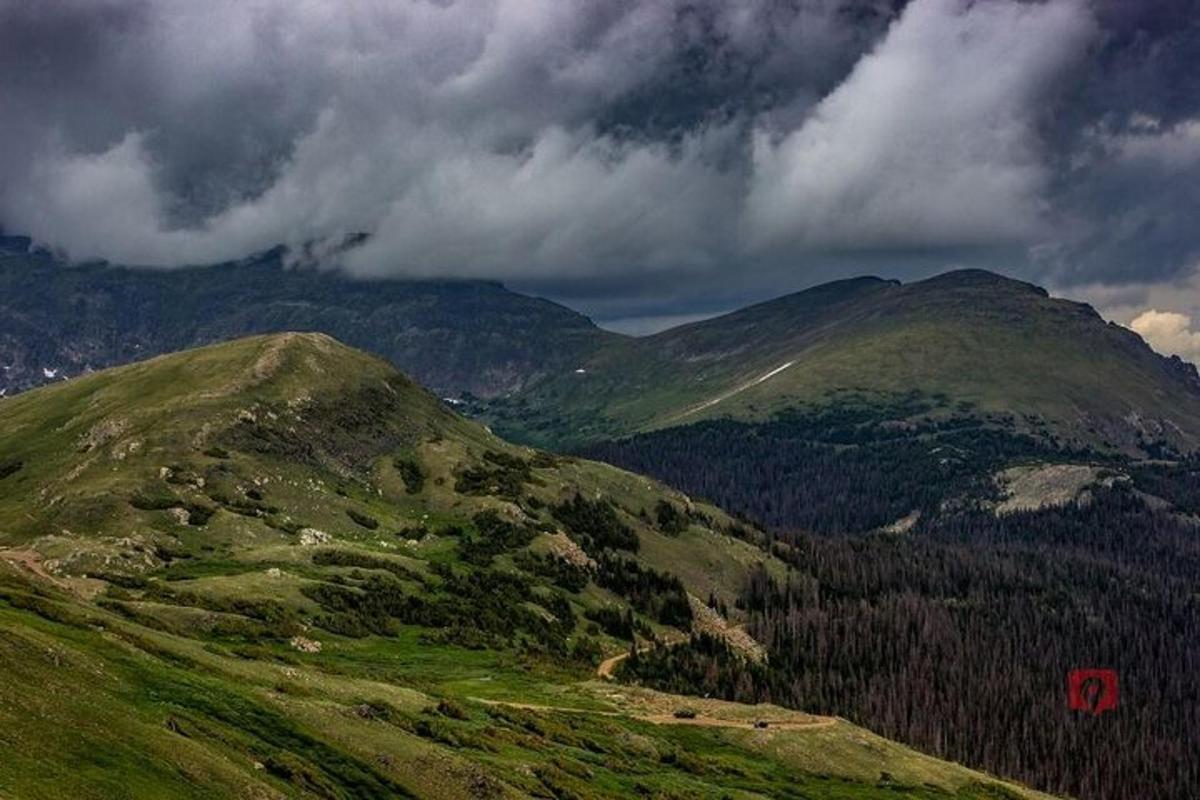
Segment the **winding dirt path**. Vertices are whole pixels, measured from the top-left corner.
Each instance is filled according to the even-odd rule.
[[[838,722],[837,718],[812,716],[804,720],[757,717],[746,719],[729,719],[706,714],[696,709],[694,717],[678,717],[672,712],[640,713],[636,711],[619,711],[494,700],[472,697],[470,700],[487,705],[508,707],[546,713],[558,713],[627,718],[657,725],[681,725],[716,728],[787,730],[810,730],[830,727]],[[631,656],[628,650],[605,659],[597,666],[596,675],[600,680],[613,681],[616,667]],[[690,707],[697,704],[689,703],[688,697],[672,697],[679,707]],[[686,636],[663,642],[667,646],[673,646],[686,641]],[[654,643],[647,643],[637,648],[639,653],[648,651],[654,647]]]
[[[597,677],[603,680],[614,680],[614,673],[618,664],[629,658],[630,652],[626,651],[605,659],[598,665],[596,673]],[[689,637],[676,634],[669,638],[664,638],[662,644],[669,647],[681,644],[687,641]],[[651,642],[638,646],[637,653],[644,653],[653,649],[656,645]]]
[[[758,729],[775,730],[812,730],[832,727],[839,721],[832,717],[815,717],[810,720],[775,720],[768,718],[760,718],[752,720],[732,720],[698,714],[693,718],[680,718],[668,713],[649,714],[505,701],[468,697],[472,701],[486,705],[512,708],[545,713],[558,713],[627,718],[657,725],[683,725],[713,728]],[[683,703],[687,698],[679,698]]]
[[[613,674],[618,664],[629,657],[630,654],[627,652],[613,656],[602,661],[598,666],[596,674],[598,678],[605,680],[613,680]]]

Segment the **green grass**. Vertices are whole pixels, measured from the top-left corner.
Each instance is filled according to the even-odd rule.
[[[604,605],[625,609],[632,601],[589,583],[578,592],[521,570],[517,549],[546,550],[550,536],[515,536],[495,557],[468,564],[461,556],[483,510],[534,533],[561,530],[550,509],[577,494],[604,504],[637,536],[639,565],[678,576],[693,595],[731,598],[755,562],[781,573],[783,566],[750,544],[727,535],[732,519],[642,477],[578,459],[552,459],[505,442],[450,413],[435,399],[382,364],[319,336],[257,337],[170,356],[28,393],[0,405],[0,462],[21,463],[0,481],[0,796],[110,798],[285,796],[333,798],[418,797],[734,797],[891,798],[988,797],[978,774],[892,746],[842,722],[820,741],[801,731],[752,732],[749,707],[721,711],[744,728],[701,729],[649,723],[644,709],[593,680],[595,663],[571,650],[588,636],[584,612]],[[499,464],[507,471],[501,492],[455,490],[463,472]],[[682,533],[658,532],[654,512],[661,501],[695,512]],[[604,654],[621,653],[629,644],[600,633],[594,639]],[[354,521],[348,509],[379,522],[373,529]],[[881,770],[909,783],[879,786]],[[661,636],[683,635],[643,618]],[[495,703],[524,703],[546,708],[521,710]],[[425,528],[419,541],[401,532]],[[684,701],[654,696],[668,707]]]
[[[609,341],[587,364],[584,375],[560,375],[491,405],[486,414],[503,434],[547,446],[570,447],[607,438],[719,417],[757,421],[787,409],[820,407],[841,401],[848,392],[886,409],[895,398],[917,392],[944,412],[965,403],[982,413],[1033,415],[1058,437],[1079,444],[1133,450],[1140,444],[1132,414],[1144,421],[1148,437],[1161,436],[1181,447],[1200,445],[1200,405],[1188,380],[1129,331],[1107,323],[1081,305],[1054,299],[1027,285],[978,272],[964,272],[907,285],[865,280],[823,287],[645,338]],[[788,363],[793,364],[762,383],[749,384]]]

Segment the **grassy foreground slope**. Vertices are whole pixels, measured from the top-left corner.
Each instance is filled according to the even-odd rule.
[[[756,536],[718,511],[615,468],[514,447],[458,417],[386,364],[319,335],[288,334],[248,339],[159,358],[0,400],[0,798],[208,797],[547,797],[1020,798],[1034,794],[890,743],[843,721],[774,708],[677,697],[595,679],[599,661],[640,645],[672,641],[700,628],[738,642],[736,626],[705,605],[728,606],[753,565],[782,568],[756,546]]]
[[[1200,443],[1200,379],[1184,363],[1156,355],[1134,332],[1104,321],[1087,305],[1051,298],[1038,287],[972,269],[909,284],[866,278],[840,281],[642,339],[612,341],[578,372],[533,387],[495,411],[501,430],[531,441],[567,445],[717,418],[759,422],[788,409],[820,409],[834,404],[891,407],[899,400],[918,399],[935,415],[966,411],[983,417],[1012,418],[1021,429],[1045,432],[1071,444],[1129,450],[1159,442],[1190,449]]]

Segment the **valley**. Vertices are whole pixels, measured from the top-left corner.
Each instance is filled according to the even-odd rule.
[[[850,723],[771,706],[678,696],[612,683],[595,674],[602,661],[638,646],[680,646],[705,602],[731,608],[743,582],[763,570],[783,580],[787,566],[765,549],[765,535],[655,482],[602,464],[512,446],[461,417],[383,362],[316,334],[286,334],[241,340],[156,358],[29,392],[0,403],[0,675],[1,794],[34,799],[78,795],[393,797],[811,797],[1014,798],[1040,795],[886,741]]]
[[[89,625],[201,642],[207,654],[386,683],[421,692],[425,710],[450,697],[479,725],[504,712],[574,719],[756,738],[870,730],[944,759],[1001,774],[1061,795],[1186,797],[1199,744],[1183,675],[1200,668],[1196,599],[1194,444],[1200,435],[1200,381],[1188,364],[1156,355],[1135,335],[1030,285],[971,270],[910,284],[855,278],[644,338],[607,334],[568,310],[487,284],[389,283],[369,296],[352,282],[285,264],[281,255],[182,273],[198,282],[235,268],[280,315],[254,313],[252,329],[293,323],[344,333],[396,364],[413,364],[437,389],[431,394],[384,362],[314,332],[243,339],[74,377],[2,400],[0,562],[20,590],[7,601],[26,616],[38,591],[84,613]],[[200,302],[205,317],[144,320],[131,339],[112,317],[84,339],[43,313],[44,339],[9,335],[7,360],[30,364],[39,341],[104,362],[236,334],[247,326],[221,314],[246,295],[225,290]],[[1061,675],[1077,664],[1118,664],[1132,707],[1104,729],[1062,711]],[[95,265],[52,277],[82,298],[129,292],[157,304],[166,286],[143,273]],[[884,783],[956,791],[975,782],[910,781],[901,770],[831,772],[869,794]],[[745,785],[704,771],[646,790],[692,797]],[[558,792],[482,757],[467,760],[520,792]],[[651,693],[654,711],[612,694],[617,685]],[[629,792],[633,778],[617,770],[599,796]],[[121,353],[92,346],[103,339],[147,343]],[[284,769],[264,779],[273,786],[308,781]],[[1098,767],[1059,755],[1079,750],[1103,754]],[[726,704],[705,711],[677,695],[703,695]],[[417,715],[400,726],[421,738],[432,729]],[[756,791],[786,798],[785,785],[765,779]]]

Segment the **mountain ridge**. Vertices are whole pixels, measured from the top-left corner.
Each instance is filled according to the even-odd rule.
[[[762,547],[767,539],[715,508],[616,467],[512,446],[454,411],[378,357],[346,347],[326,335],[298,332],[245,338],[158,357],[23,393],[0,403],[0,735],[0,793],[33,798],[65,796],[270,796],[374,798],[665,797],[780,796],[981,800],[1046,796],[916,753],[840,720],[770,706],[691,698],[596,679],[600,659],[696,634],[718,642],[739,614],[733,600],[751,571],[783,577],[784,565]]]
[[[877,279],[856,279],[821,286],[641,339],[608,342],[584,366],[585,372],[542,381],[496,405],[493,412],[498,428],[519,439],[570,446],[714,417],[760,422],[786,410],[849,402],[878,406],[882,413],[902,397],[919,396],[944,414],[969,408],[982,417],[1014,417],[1018,426],[1042,430],[1075,444],[1130,451],[1161,446],[1192,450],[1200,443],[1200,375],[1180,359],[1158,355],[1134,332],[1104,320],[1089,305],[1055,298],[1038,286],[979,270],[963,270],[905,284]]]
[[[309,267],[287,268],[284,249],[229,264],[156,272],[95,264],[67,267],[22,237],[9,237],[0,264],[0,391],[7,394],[104,366],[243,335],[291,329],[322,331],[386,358],[444,396],[461,402],[513,438],[560,449],[714,417],[759,421],[781,412],[851,400],[885,409],[914,392],[945,414],[969,405],[980,417],[1014,417],[1020,425],[1080,445],[1148,453],[1165,447],[1188,451],[1200,444],[1200,375],[1192,364],[1155,354],[1136,333],[1102,319],[1089,305],[1056,298],[1033,284],[977,269],[958,270],[908,283],[868,276],[835,281],[647,336],[631,337],[607,331],[565,306],[510,291],[492,281],[363,281]]]
[[[235,262],[167,270],[137,269],[96,263],[68,265],[45,251],[31,250],[27,238],[8,237],[17,244],[0,253],[0,388],[10,394],[55,380],[153,355],[248,335],[295,330],[319,330],[380,355],[440,393],[488,396],[509,392],[545,374],[573,367],[579,353],[591,351],[598,342],[619,336],[596,327],[590,319],[557,303],[513,292],[494,281],[359,280],[332,269],[289,264],[283,248]]]

